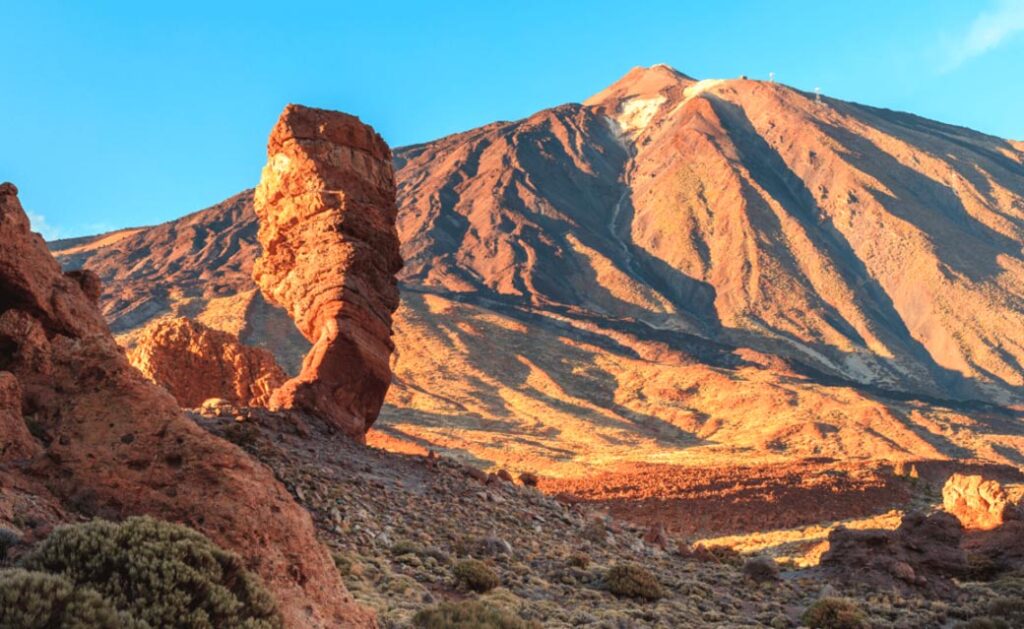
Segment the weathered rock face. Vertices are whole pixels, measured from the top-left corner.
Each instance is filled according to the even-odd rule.
[[[325,549],[317,541],[309,514],[297,505],[269,470],[226,441],[216,438],[182,415],[174,399],[131,367],[113,339],[79,277],[66,277],[48,251],[41,237],[31,232],[13,184],[0,185],[0,372],[9,372],[0,376],[0,419],[4,437],[15,435],[14,449],[5,449],[0,461],[0,474],[26,487],[45,477],[51,494],[37,499],[53,501],[55,514],[65,507],[82,515],[115,518],[141,513],[188,524],[241,555],[250,567],[259,573],[276,596],[287,624],[292,627],[329,627],[373,624],[372,616],[351,601]],[[0,506],[19,500],[7,479],[0,488]],[[45,449],[45,454],[30,461],[12,461],[14,456],[30,456]]]
[[[926,594],[942,596],[956,590],[952,579],[964,575],[968,569],[966,553],[960,547],[964,533],[958,521],[951,515],[941,512],[928,516],[918,513],[906,514],[898,530],[851,530],[841,527],[833,531],[828,538],[830,548],[821,558],[821,567],[828,574],[839,581],[864,583],[879,589],[914,589]]]
[[[271,393],[288,379],[268,350],[243,345],[231,334],[210,328],[196,321],[186,318],[157,320],[144,330],[137,344],[128,353],[128,360],[149,379],[162,386],[175,397],[182,407],[197,408],[208,398],[221,398],[236,406],[264,406],[269,402]]]
[[[1000,483],[994,480],[985,480],[981,475],[964,475],[956,473],[949,478],[943,488],[943,506],[945,511],[955,516],[966,529],[989,530],[999,527],[1005,522],[1007,513],[1015,509]]]
[[[258,236],[263,252],[254,267],[254,278],[268,300],[287,309],[300,331],[314,345],[304,360],[302,371],[273,394],[270,408],[298,408],[310,411],[338,429],[360,440],[376,418],[390,383],[391,319],[399,300],[395,275],[402,265],[396,228],[395,186],[389,148],[375,132],[353,116],[289,104],[271,133],[268,145],[268,161],[255,194],[255,207],[260,223]]]

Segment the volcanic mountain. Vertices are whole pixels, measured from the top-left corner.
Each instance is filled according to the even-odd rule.
[[[808,94],[778,83],[741,79],[697,81],[665,65],[637,69],[581,104],[565,104],[514,122],[502,122],[394,151],[402,248],[401,306],[395,317],[394,385],[368,441],[394,449],[442,449],[479,463],[565,476],[608,465],[778,463],[825,457],[849,460],[978,458],[1012,465],[1024,462],[1024,333],[1024,153],[1020,144],[914,116]],[[164,225],[51,243],[65,267],[94,269],[104,281],[103,308],[113,331],[131,346],[145,323],[166,316],[189,316],[271,350],[292,374],[309,345],[282,311],[264,302],[251,277],[258,246],[251,190],[210,208]]]

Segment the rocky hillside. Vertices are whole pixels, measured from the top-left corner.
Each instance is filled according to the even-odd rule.
[[[783,462],[810,457],[857,459],[972,458],[1019,465],[1024,444],[1020,428],[1024,258],[1024,155],[1019,144],[904,114],[810,95],[779,84],[742,79],[697,81],[665,66],[636,69],[591,99],[395,151],[400,237],[406,266],[401,275],[402,304],[395,316],[394,384],[369,440],[395,449],[452,451],[468,460],[565,477],[612,464],[731,464],[737,459]],[[258,249],[251,193],[244,193],[213,208],[164,225],[53,245],[66,267],[95,269],[104,280],[103,311],[126,345],[153,318],[183,314],[272,350],[293,375],[308,345],[283,313],[265,302],[250,277]]]

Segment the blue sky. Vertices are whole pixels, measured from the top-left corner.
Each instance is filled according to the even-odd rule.
[[[15,181],[37,228],[49,237],[81,235],[123,226],[158,223],[207,206],[256,183],[265,155],[265,138],[284,104],[293,102],[348,111],[372,123],[393,146],[423,141],[497,120],[520,118],[545,107],[585,99],[635,66],[665,62],[696,78],[776,75],[777,80],[806,90],[819,86],[830,96],[902,110],[1012,138],[1024,140],[1024,0],[807,2],[623,2],[548,0],[541,2],[214,2],[0,2],[0,180]]]

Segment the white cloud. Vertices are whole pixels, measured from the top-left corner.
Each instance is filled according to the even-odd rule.
[[[948,60],[944,70],[949,71],[954,70],[969,60],[989,52],[1024,31],[1024,0],[996,0],[991,8],[981,13],[973,20],[968,29],[950,48]]]
[[[58,227],[48,224],[46,219],[43,215],[31,212],[27,212],[33,230],[41,234],[45,240],[50,241],[60,238],[61,231]]]

